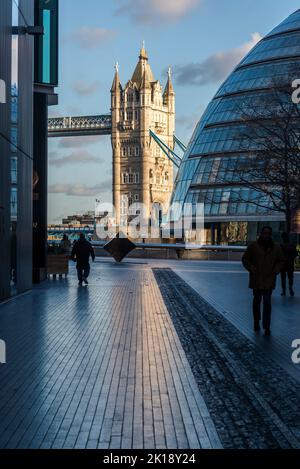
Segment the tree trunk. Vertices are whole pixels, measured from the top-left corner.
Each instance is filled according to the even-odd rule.
[[[286,231],[288,235],[290,235],[292,226],[291,227],[292,223],[291,217],[292,219],[292,214],[290,208],[287,208],[285,213],[286,223]]]

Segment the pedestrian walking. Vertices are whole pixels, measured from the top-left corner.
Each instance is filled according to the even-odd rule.
[[[79,240],[75,243],[73,247],[71,256],[72,260],[77,262],[77,269],[79,286],[82,286],[83,281],[88,286],[88,279],[90,272],[90,265],[89,261],[91,257],[94,262],[95,256],[94,250],[90,242],[87,241],[84,234],[81,234]]]
[[[296,246],[290,242],[290,236],[286,233],[282,233],[282,240],[281,247],[284,254],[285,259],[285,263],[282,271],[281,272],[282,296],[286,296],[287,286],[287,277],[289,282],[289,287],[290,297],[294,297],[295,293],[294,292],[294,279],[295,265],[295,261],[298,256],[298,254]]]
[[[263,328],[265,332],[265,336],[270,336],[271,332],[272,293],[276,286],[276,277],[283,269],[285,260],[283,252],[280,246],[273,241],[272,236],[273,232],[271,227],[264,227],[258,240],[250,245],[243,257],[242,261],[244,266],[250,274],[250,279],[249,288],[253,290],[253,305],[254,329],[256,332],[260,331],[261,311],[261,304],[263,300]]]
[[[65,262],[64,263],[65,276],[67,276],[68,271],[69,259],[70,253],[71,243],[67,235],[65,233],[59,245],[59,249],[58,251],[59,255],[63,257]],[[61,279],[63,275],[61,272],[59,275],[60,280]]]
[[[71,245],[71,243],[67,235],[65,233],[61,241],[59,246],[61,253],[69,254],[70,249]]]

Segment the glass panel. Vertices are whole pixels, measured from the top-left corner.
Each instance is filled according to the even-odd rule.
[[[48,10],[43,10],[43,24],[44,28],[43,43],[43,83],[50,83],[50,67],[51,61],[50,57],[51,49],[50,51],[51,43],[50,39],[51,29],[51,12]]]

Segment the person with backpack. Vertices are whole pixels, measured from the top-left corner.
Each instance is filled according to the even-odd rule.
[[[298,256],[298,253],[295,245],[290,242],[289,234],[283,232],[282,236],[282,240],[281,247],[283,251],[285,259],[285,263],[281,273],[282,292],[282,296],[286,296],[287,284],[287,277],[289,282],[289,287],[290,297],[294,297],[295,294],[294,289],[294,279],[295,265],[295,261]]]

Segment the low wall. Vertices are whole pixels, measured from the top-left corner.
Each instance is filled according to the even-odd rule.
[[[137,248],[128,255],[128,258],[135,259],[155,259],[178,260],[192,260],[215,261],[241,261],[244,251],[218,250],[190,250],[178,249],[174,247],[166,248],[152,248],[146,247],[144,248]],[[95,252],[97,257],[111,257],[102,247],[95,247]]]

